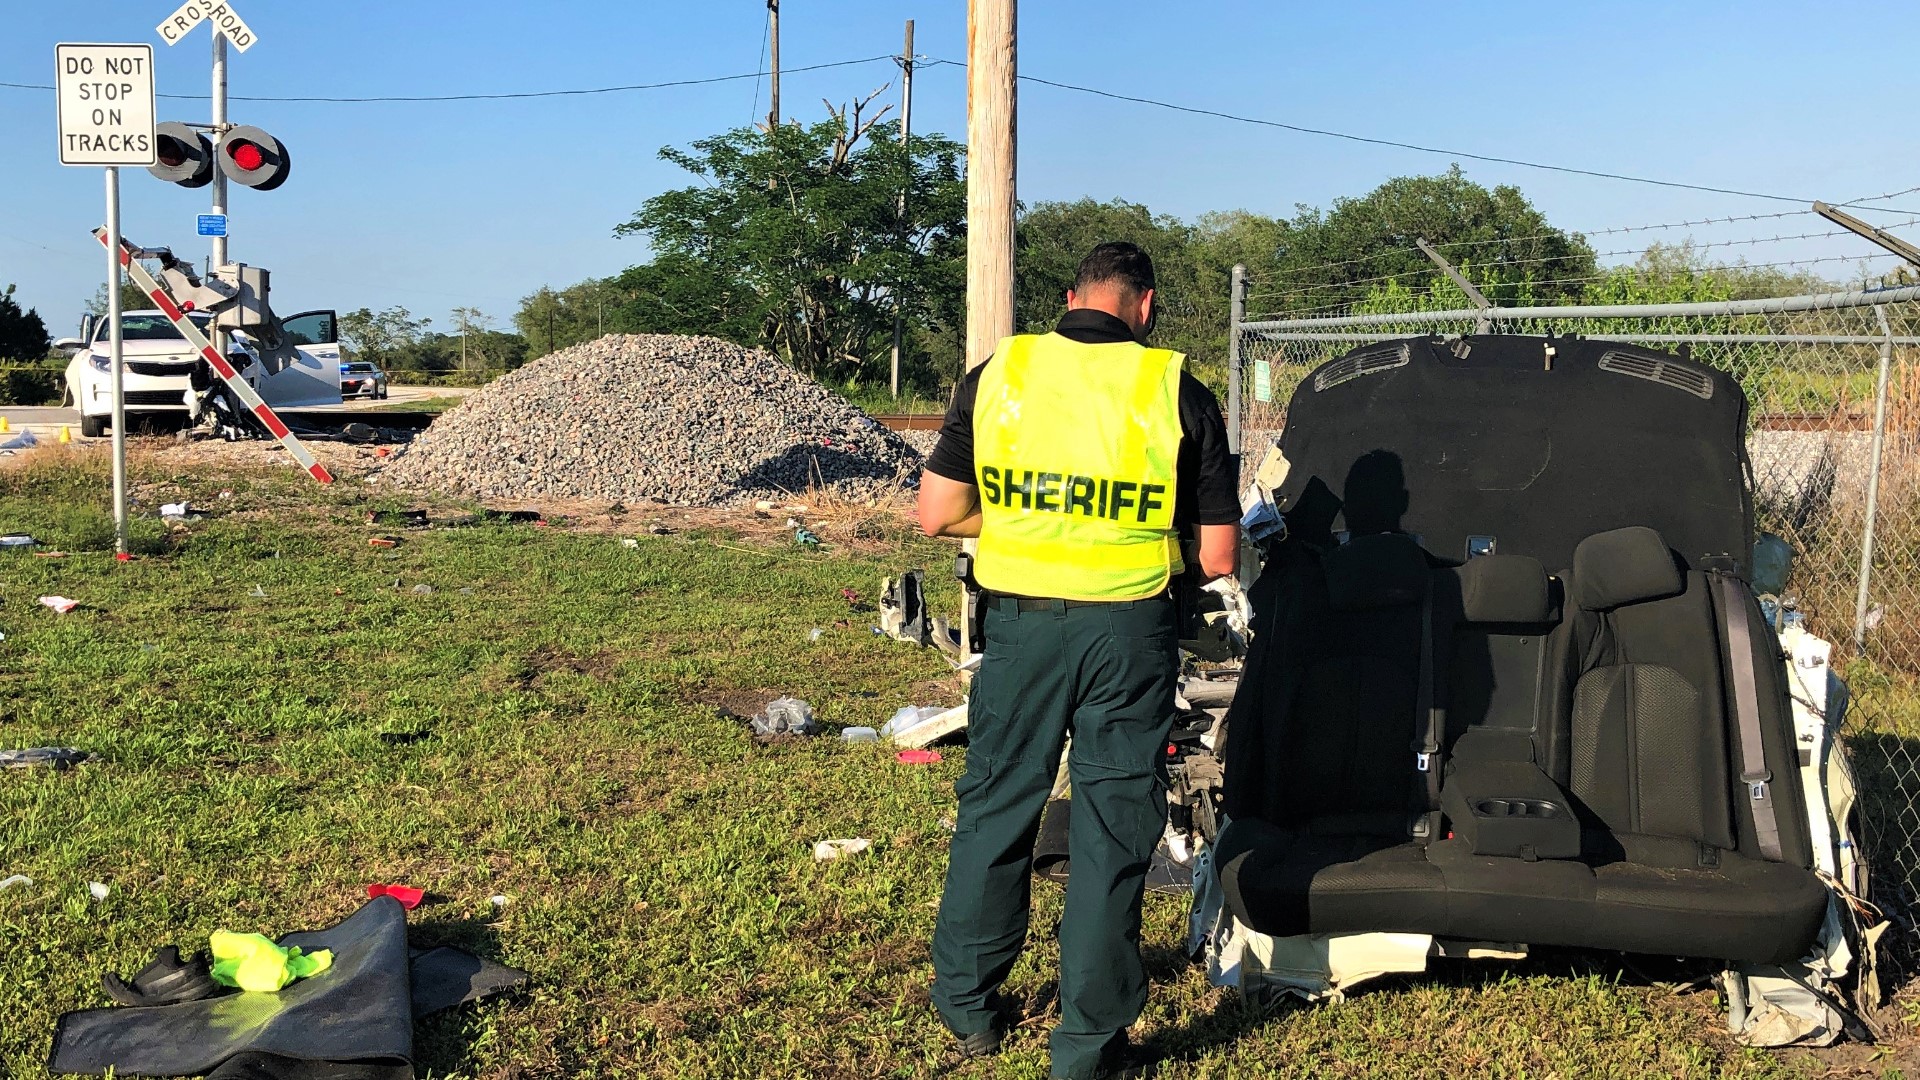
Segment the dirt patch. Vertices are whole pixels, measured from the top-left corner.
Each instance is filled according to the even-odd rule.
[[[612,650],[599,650],[589,656],[583,656],[552,646],[540,646],[527,656],[525,663],[536,672],[531,681],[531,685],[538,687],[546,676],[557,673],[584,675],[597,680],[610,678],[624,658],[623,654]]]
[[[765,689],[733,689],[711,690],[702,693],[698,703],[712,709],[717,716],[724,720],[733,720],[743,723],[764,710],[767,703],[781,696],[778,692]]]
[[[1824,1048],[1793,1048],[1780,1052],[1779,1057],[1807,1075],[1826,1080],[1851,1080],[1855,1078],[1877,1078],[1920,1075],[1920,1046],[1903,1034],[1876,1046],[1846,1043]]]

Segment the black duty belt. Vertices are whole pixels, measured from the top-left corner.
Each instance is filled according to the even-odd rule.
[[[984,602],[988,608],[1000,608],[1004,613],[1010,609],[1022,613],[1030,613],[1088,607],[1103,607],[1115,610],[1124,610],[1139,604],[1163,602],[1171,599],[1171,592],[1164,592],[1138,600],[1116,601],[1098,601],[1024,597],[1009,595],[988,595]]]

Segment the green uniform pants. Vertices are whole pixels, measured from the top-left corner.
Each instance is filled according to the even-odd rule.
[[[1178,660],[1173,603],[1165,599],[1075,606],[1053,601],[1038,610],[1022,610],[1012,598],[994,598],[985,616],[985,649],[969,705],[966,774],[955,784],[959,803],[948,872],[933,944],[934,1001],[948,1027],[963,1036],[986,1030],[993,1019],[988,997],[1004,980],[1021,951],[1028,928],[1032,849],[1067,736],[1072,735],[1069,769],[1073,804],[1069,837],[1071,869],[1059,934],[1061,1021],[1051,1038],[1054,1077],[1092,1076],[1102,1048],[1134,1022],[1145,1004],[1147,984],[1138,944],[1145,876],[1167,819],[1164,750],[1173,715]]]

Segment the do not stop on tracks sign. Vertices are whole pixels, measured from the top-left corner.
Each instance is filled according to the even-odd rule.
[[[64,165],[99,166],[151,166],[155,161],[155,95],[151,44],[64,44],[56,45],[58,121],[60,144],[59,161]]]
[[[66,166],[100,166],[105,177],[108,250],[106,293],[112,399],[113,497],[117,557],[128,559],[128,505],[127,501],[123,335],[120,289],[121,271],[120,205],[118,175],[120,166],[152,166],[157,159],[153,57],[151,44],[57,44],[56,73],[59,161]]]

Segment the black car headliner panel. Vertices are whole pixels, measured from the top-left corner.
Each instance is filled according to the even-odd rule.
[[[1724,372],[1632,345],[1565,338],[1475,336],[1464,339],[1464,358],[1436,339],[1406,339],[1409,362],[1338,380],[1304,379],[1292,399],[1283,446],[1293,466],[1282,493],[1291,529],[1308,542],[1331,542],[1339,532],[1409,531],[1440,559],[1463,560],[1468,536],[1493,536],[1499,552],[1534,555],[1550,568],[1564,568],[1581,538],[1618,527],[1643,524],[1659,530],[1692,566],[1733,566],[1744,574],[1752,543],[1752,509],[1744,480],[1746,406],[1738,385]]]

